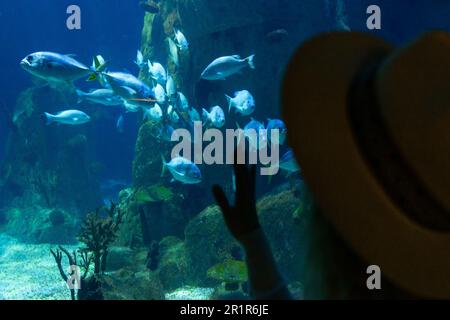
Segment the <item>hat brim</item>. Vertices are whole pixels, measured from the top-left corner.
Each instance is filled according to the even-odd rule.
[[[383,275],[400,287],[414,294],[426,297],[443,298],[450,298],[450,235],[433,231],[418,224],[408,218],[386,193],[360,152],[354,135],[348,114],[348,94],[353,80],[367,61],[376,54],[383,53],[387,55],[393,51],[393,47],[382,40],[365,34],[350,32],[326,34],[305,43],[295,54],[286,73],[282,95],[282,113],[289,129],[288,140],[300,164],[304,177],[312,191],[321,209],[342,237],[367,263],[380,266]]]

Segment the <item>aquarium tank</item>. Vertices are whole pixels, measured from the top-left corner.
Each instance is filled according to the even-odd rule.
[[[227,129],[242,129],[247,145],[257,151],[275,143],[279,155],[278,168],[274,174],[261,174],[275,162],[257,165],[256,200],[258,215],[278,267],[294,299],[305,299],[304,283],[325,281],[321,277],[305,279],[308,262],[308,240],[313,212],[317,209],[286,139],[286,129],[281,115],[280,94],[285,69],[296,49],[307,39],[324,32],[337,30],[370,32],[398,45],[427,29],[450,27],[448,20],[434,16],[435,11],[450,12],[450,7],[445,1],[257,0],[24,0],[0,2],[1,75],[0,124],[0,299],[60,300],[81,299],[132,300],[249,299],[248,272],[243,249],[229,231],[211,190],[214,185],[220,185],[231,200],[236,188],[233,166],[227,160],[233,159],[234,148],[211,150],[211,144],[221,137],[226,140]],[[366,8],[375,2],[382,8],[382,29],[368,30]],[[279,136],[246,134],[250,129],[279,129]],[[182,156],[173,156],[173,152],[187,145]],[[70,287],[67,283],[74,274],[80,278]]]

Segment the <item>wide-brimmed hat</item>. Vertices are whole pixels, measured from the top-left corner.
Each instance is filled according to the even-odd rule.
[[[304,43],[294,56],[287,70],[283,88],[282,109],[289,130],[288,140],[294,151],[306,180],[323,212],[345,241],[368,263],[380,266],[382,274],[398,286],[414,294],[425,297],[450,298],[450,34],[434,31],[425,34],[403,48],[397,48],[379,38],[365,34],[350,32],[325,34]]]

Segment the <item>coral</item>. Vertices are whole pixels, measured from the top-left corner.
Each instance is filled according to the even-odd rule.
[[[85,247],[81,249],[83,252],[92,253],[94,265],[94,274],[98,274],[105,271],[109,245],[115,240],[117,232],[122,221],[123,213],[121,209],[116,207],[115,203],[111,203],[110,207],[106,208],[107,212],[107,217],[100,217],[101,211],[100,209],[88,214],[82,226],[78,239],[83,243]]]

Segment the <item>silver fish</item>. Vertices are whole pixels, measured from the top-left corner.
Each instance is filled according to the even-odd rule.
[[[76,90],[78,97],[78,103],[85,101],[94,102],[92,103],[101,104],[107,106],[118,106],[123,104],[123,99],[116,95],[112,89],[99,89],[88,92],[84,92],[80,90]]]
[[[83,77],[89,77],[96,78],[95,74],[97,70],[86,66],[73,58],[72,55],[66,55],[50,52],[36,52],[25,57],[20,63],[21,67],[33,75],[44,80],[54,82],[66,81],[67,82],[74,81]]]
[[[149,59],[148,62],[148,69],[151,76],[156,82],[164,86],[167,80],[167,74],[163,66],[159,63],[156,62],[152,63]]]
[[[115,94],[121,97],[131,103],[137,105],[148,106],[150,102],[157,101],[153,90],[140,80],[133,75],[127,73],[117,72],[109,72],[107,73],[103,73],[107,81],[110,85]]]
[[[248,115],[252,114],[255,110],[256,106],[255,105],[255,101],[252,95],[249,91],[245,90],[235,92],[234,97],[229,97],[231,96],[226,95],[229,105],[229,113],[233,108],[235,109],[237,113],[239,113],[243,115]]]
[[[136,60],[133,62],[141,69],[145,68],[146,64],[144,60],[144,58],[142,52],[139,50],[137,50],[137,53]]]
[[[202,110],[203,121],[206,125],[210,124],[214,127],[219,128],[223,127],[225,123],[225,115],[223,109],[219,106],[215,106],[211,108],[209,112],[205,109]]]
[[[189,46],[189,44],[186,38],[182,32],[180,30],[174,29],[176,44],[180,49],[180,50],[184,51],[188,50]]]
[[[163,117],[163,113],[161,107],[157,104],[156,103],[153,107],[145,109],[144,114],[144,120],[151,120],[157,122],[161,121]]]
[[[77,110],[67,110],[59,112],[55,115],[46,112],[44,113],[47,121],[47,125],[48,125],[54,122],[70,125],[79,125],[84,124],[90,121],[91,119],[87,114],[81,111]]]
[[[163,176],[167,168],[172,175],[173,179],[181,182],[184,184],[196,184],[202,182],[202,177],[201,172],[197,166],[197,165],[192,162],[191,161],[181,157],[176,157],[171,160],[168,164],[162,156],[163,167],[161,176]]]
[[[252,55],[247,58],[243,59],[238,55],[230,56],[221,57],[216,59],[209,65],[206,68],[201,74],[201,78],[208,80],[224,80],[232,75],[239,73],[243,69],[248,66],[252,69],[255,69],[254,62],[254,55]]]

